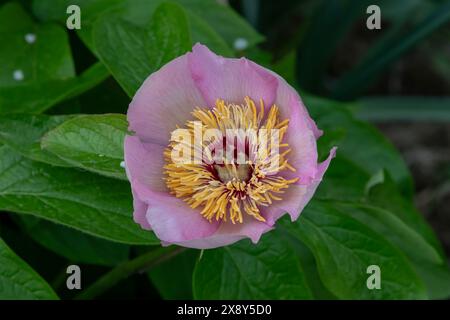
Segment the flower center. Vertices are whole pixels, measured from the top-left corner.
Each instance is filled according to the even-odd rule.
[[[250,179],[251,175],[251,167],[245,163],[240,165],[233,166],[225,165],[215,165],[213,166],[216,171],[219,178],[221,182],[226,183],[230,181],[235,181],[246,182]]]
[[[260,209],[271,205],[273,201],[282,199],[280,196],[290,185],[298,180],[283,178],[283,171],[287,170],[296,171],[288,162],[286,155],[290,152],[288,144],[282,142],[290,120],[279,120],[279,108],[273,104],[266,116],[262,99],[258,111],[254,101],[247,97],[242,105],[232,104],[218,99],[213,109],[196,108],[192,113],[195,120],[188,121],[183,128],[174,129],[169,145],[164,151],[166,182],[169,191],[177,197],[182,199],[193,208],[201,208],[201,214],[210,221],[214,219],[242,223],[246,214],[260,221],[266,221]]]

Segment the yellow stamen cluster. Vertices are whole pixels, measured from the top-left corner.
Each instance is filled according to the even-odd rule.
[[[196,108],[192,113],[195,120],[186,122],[186,127],[194,137],[195,127],[194,122],[199,120],[202,124],[202,134],[208,129],[218,129],[226,139],[228,129],[258,130],[265,129],[269,131],[276,128],[280,138],[274,143],[262,145],[264,139],[249,139],[245,140],[248,159],[242,165],[225,158],[218,164],[213,161],[213,154],[203,153],[204,160],[196,163],[175,163],[171,156],[176,141],[171,141],[164,153],[165,161],[166,184],[171,193],[187,202],[193,208],[200,208],[203,216],[210,221],[214,219],[225,221],[229,218],[233,224],[237,222],[242,223],[244,219],[244,213],[260,221],[266,221],[260,211],[260,207],[269,206],[275,200],[281,200],[280,194],[298,179],[286,179],[278,174],[285,169],[296,171],[287,161],[286,156],[290,151],[286,143],[282,143],[290,120],[279,121],[279,108],[274,104],[265,117],[264,105],[261,99],[258,110],[253,100],[246,97],[243,105],[228,104],[218,98],[214,109],[206,109]],[[273,148],[286,149],[275,154],[270,153]],[[203,148],[213,142],[205,140],[201,142]],[[196,147],[192,146],[193,153]]]

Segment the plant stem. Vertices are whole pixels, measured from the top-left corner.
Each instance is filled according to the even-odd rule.
[[[122,263],[101,277],[81,293],[74,298],[77,300],[86,300],[94,298],[100,295],[124,279],[136,273],[142,273],[180,253],[185,250],[184,248],[173,246],[161,247],[141,255],[132,260]]]

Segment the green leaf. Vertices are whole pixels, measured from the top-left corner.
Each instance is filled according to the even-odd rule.
[[[65,22],[68,16],[66,9],[71,5],[79,5],[82,15],[82,30],[86,24],[89,24],[99,15],[104,11],[109,10],[113,7],[123,3],[123,0],[32,0],[32,11],[35,16],[42,21],[50,21]]]
[[[53,300],[58,298],[52,289],[45,280],[40,277],[34,270],[12,251],[0,237],[0,299],[5,300],[27,299],[40,300]]]
[[[227,57],[233,57],[233,52],[225,41],[207,22],[191,11],[187,10],[187,14],[192,40],[192,44],[201,43],[207,46],[211,50],[217,54]]]
[[[99,63],[95,64],[76,78],[68,39],[66,31],[60,26],[52,24],[35,24],[17,2],[10,2],[0,8],[0,20],[3,24],[0,28],[0,41],[4,44],[0,49],[0,60],[2,64],[0,71],[0,114],[7,113],[39,113],[64,100],[79,94],[93,87],[105,79],[109,74],[105,68]],[[14,72],[24,76],[22,80],[14,80]],[[29,43],[26,39],[27,34],[35,37],[33,42]],[[61,9],[65,19],[67,6]]]
[[[337,199],[351,201],[360,201],[364,199],[364,188],[370,176],[368,175],[366,171],[355,165],[345,157],[338,153],[337,156],[332,161],[332,165],[330,165],[326,173],[326,178],[321,183],[315,194],[315,197],[323,199]],[[329,147],[325,150],[329,152],[330,148]]]
[[[365,201],[369,203],[388,210],[401,219],[405,223],[421,234],[424,239],[425,239],[444,257],[443,250],[431,227],[426,222],[423,216],[415,207],[412,201],[409,201],[402,196],[399,191],[398,188],[388,172],[381,171],[381,182],[371,185],[366,191]]]
[[[175,0],[175,2],[183,5],[184,10],[188,21],[189,28],[184,31],[185,33],[189,30],[191,37],[191,45],[200,42],[207,46],[216,53],[228,56],[232,56],[233,52],[217,29],[217,20],[211,18],[211,13],[205,15],[206,10],[208,9],[209,3],[204,1],[200,6],[190,1],[186,2]],[[121,11],[117,10],[118,14],[124,19],[129,22],[140,27],[146,28],[151,20],[156,8],[163,4],[168,2],[161,0],[147,1],[133,0],[126,0]],[[235,28],[238,23],[232,18],[227,23]],[[220,10],[231,10],[226,7],[219,6]],[[209,23],[212,19],[213,23]],[[231,11],[233,15],[235,13]]]
[[[426,285],[429,299],[435,300],[438,299],[450,299],[450,269],[448,264],[434,264],[421,261],[415,262],[415,268],[422,279]]]
[[[448,298],[450,287],[449,283],[441,280],[449,278],[450,274],[446,265],[442,261],[445,257],[442,249],[430,226],[426,222],[422,215],[414,208],[413,204],[402,196],[394,182],[390,178],[387,172],[383,174],[381,179],[377,182],[366,173],[338,154],[333,163],[327,171],[326,176],[315,194],[315,199],[328,199],[335,209],[360,221],[374,230],[381,234],[393,244],[407,254],[415,270],[426,284],[430,298]],[[341,208],[343,201],[349,202],[347,207]]]
[[[191,46],[191,40],[190,33],[185,31],[189,28],[187,17],[182,7],[174,3],[164,3],[157,7],[152,17],[147,33],[148,41],[145,42],[146,50],[149,57],[149,63],[155,71],[174,58],[188,52]]]
[[[165,63],[189,51],[191,47],[191,43],[187,18],[182,8],[178,5],[170,3],[162,3],[155,11],[148,27],[140,28],[118,18],[116,14],[112,15],[104,15],[96,24],[94,28],[94,44],[100,58],[110,70],[113,75],[122,86],[129,96],[133,96],[148,75],[157,70]]]
[[[172,300],[181,299],[190,300],[193,298],[192,291],[192,277],[194,268],[199,255],[199,250],[189,250],[182,253],[152,268],[148,273],[149,278],[160,294],[163,299],[174,299]]]
[[[76,77],[63,80],[50,80],[35,82],[28,84],[4,87],[0,87],[0,114],[5,113],[40,113],[50,108],[58,103],[81,94],[96,86],[108,77],[109,73],[105,67],[100,63],[96,63],[90,67],[80,75]]]
[[[34,26],[33,20],[23,9],[19,3],[10,1],[6,3],[0,7],[0,18],[2,22],[0,25],[0,33],[6,33],[11,32],[18,33],[29,32]]]
[[[304,211],[298,221],[294,223],[284,220],[283,227],[293,236],[304,242],[315,256],[320,277],[328,290],[341,299],[421,299],[426,298],[425,287],[404,255],[388,241],[373,231],[369,227],[346,215],[329,204],[317,201],[313,201]],[[369,276],[366,271],[370,265],[378,265],[381,270],[381,290],[368,290],[366,283]]]
[[[26,159],[4,145],[0,150],[0,210],[29,214],[71,227],[89,234],[113,241],[131,244],[158,244],[159,242],[152,232],[142,230],[132,219],[132,201],[129,183],[98,176],[72,169],[53,167]]]
[[[89,264],[107,266],[115,266],[127,260],[129,255],[129,246],[124,245],[104,240],[100,238],[94,237],[70,228],[50,222],[32,216],[20,215],[17,220],[25,233],[42,246],[68,259],[70,262],[80,264]]]
[[[326,139],[328,132],[334,132],[338,131],[340,140],[335,141],[338,148],[337,152],[338,156],[344,157],[370,176],[378,172],[383,169],[386,169],[398,185],[402,193],[412,200],[413,190],[412,179],[408,169],[401,156],[392,144],[375,128],[369,124],[355,119],[345,106],[347,105],[324,99],[308,95],[302,95],[304,101],[312,117],[316,122],[319,128],[324,131],[324,137],[320,139]],[[360,150],[364,145],[364,152]]]
[[[332,206],[343,214],[354,218],[378,233],[383,236],[404,253],[412,264],[415,271],[421,278],[427,287],[429,299],[441,299],[450,297],[450,281],[444,281],[450,279],[450,272],[443,258],[437,250],[430,244],[416,231],[408,226],[393,213],[389,211],[368,205],[349,203],[331,202]]]
[[[144,30],[118,18],[110,15],[105,15],[96,22],[93,33],[95,49],[103,63],[107,66],[109,70],[128,95],[132,97],[145,79],[153,70],[149,62],[148,54],[145,49],[144,39],[146,38]]]
[[[176,0],[172,2],[180,4],[186,11],[188,18],[193,42],[201,42],[219,54],[233,54],[229,48],[237,38],[245,38],[251,47],[262,41],[263,37],[250,26],[246,20],[241,17],[228,5],[219,4],[214,1],[192,0]],[[91,42],[90,28],[97,18],[109,9],[120,13],[120,17],[138,26],[144,26],[148,24],[155,9],[160,5],[169,2],[162,0],[143,1],[139,0],[33,0],[33,13],[44,21],[57,21],[63,23],[67,17],[65,11],[68,5],[73,4],[79,5],[83,15],[82,28],[79,33],[87,44]]]
[[[191,11],[200,17],[220,35],[227,43],[231,47],[233,47],[235,40],[241,38],[247,40],[249,48],[259,43],[264,40],[264,37],[254,30],[252,26],[227,5],[221,4],[215,1],[193,0],[175,0],[184,6],[187,10]]]
[[[285,240],[271,232],[263,236],[258,245],[252,244],[249,240],[245,240],[231,246],[205,251],[195,267],[193,285],[195,299],[311,299],[312,295],[304,277],[302,269],[294,251]]]
[[[377,184],[373,184],[367,191],[366,203],[384,208],[390,211],[389,213],[399,218],[404,223],[415,230],[418,233],[430,244],[438,255],[441,261],[446,259],[445,254],[439,242],[430,226],[426,223],[424,218],[417,210],[412,203],[400,195],[395,184],[387,172],[382,172],[382,179]],[[448,266],[445,262],[438,263],[430,259],[424,259],[423,254],[428,251],[421,249],[417,243],[416,245],[408,251],[412,252],[411,259],[414,263],[415,269],[422,278],[427,286],[429,297],[432,299],[441,299],[450,297],[450,270]],[[387,239],[400,233],[398,230],[388,232]],[[413,242],[412,238],[405,240],[405,244],[399,244],[399,248]],[[382,226],[387,226],[390,224],[384,221]],[[375,223],[370,225],[376,226]]]
[[[41,138],[49,130],[54,128],[70,118],[70,116],[58,116],[38,115],[16,114],[0,116],[0,142],[1,142],[10,147],[24,156],[33,160],[59,166],[71,166],[65,161],[51,153],[41,148]]]
[[[29,22],[29,18],[24,22],[19,22],[20,28],[14,25],[17,20],[17,16],[22,17],[26,15],[20,5],[16,3],[7,4],[0,8],[0,21],[6,25],[0,29],[0,41],[2,44],[0,51],[0,61],[2,61],[2,67],[0,70],[0,87],[14,86],[28,84],[38,81],[53,80],[61,80],[73,77],[75,73],[69,44],[67,35],[64,29],[59,26],[50,24],[42,25],[38,25]],[[23,79],[14,79],[14,72],[21,72]],[[34,35],[34,42],[29,43],[26,39],[26,35]]]
[[[342,214],[347,214],[358,220],[365,219],[360,222],[382,234],[405,253],[409,253],[408,257],[413,264],[415,270],[426,284],[430,298],[446,298],[449,294],[450,287],[445,280],[449,278],[448,267],[441,261],[444,257],[442,249],[432,230],[423,217],[414,207],[411,201],[405,198],[400,192],[388,172],[380,171],[371,176],[366,172],[357,166],[339,151],[337,156],[326,173],[326,177],[319,187],[315,195],[316,199],[326,199],[333,200],[333,206],[338,210],[338,203],[344,201],[352,201],[353,209],[341,210]],[[318,145],[325,144],[324,148],[327,152],[330,147],[328,142],[323,143],[322,137]],[[356,210],[360,205],[371,206],[367,208]],[[330,136],[330,132],[326,131],[325,137]],[[375,228],[378,224],[381,228]]]
[[[126,180],[125,170],[121,165],[124,159],[123,148],[125,135],[127,132],[127,121],[125,115],[113,114],[108,114],[104,115],[88,115],[75,117],[63,123],[54,129],[48,132],[42,139],[42,148],[52,153],[67,163],[80,168],[107,176]]]
[[[304,99],[314,119],[316,119],[319,127],[324,130],[324,136],[319,139],[318,145],[321,156],[325,156],[333,144],[338,146],[337,156],[328,170],[325,178],[317,190],[316,196],[325,199],[333,199],[353,201],[366,201],[365,189],[370,178],[385,169],[390,177],[394,177],[390,187],[388,184],[371,189],[381,191],[378,202],[374,197],[370,197],[369,202],[386,209],[399,216],[404,222],[417,231],[432,245],[439,251],[441,251],[439,243],[434,234],[421,215],[414,207],[411,199],[413,192],[412,179],[405,164],[396,150],[376,129],[363,122],[355,120],[346,108],[346,104],[304,95]],[[361,145],[365,145],[364,152],[361,152]]]
[[[337,299],[324,285],[319,275],[317,268],[317,264],[315,260],[314,256],[309,248],[302,242],[298,240],[298,238],[294,237],[287,232],[283,228],[278,225],[276,232],[282,237],[286,239],[294,250],[301,265],[307,284],[311,289],[314,299],[320,299],[333,300]],[[286,216],[284,219],[289,220]]]

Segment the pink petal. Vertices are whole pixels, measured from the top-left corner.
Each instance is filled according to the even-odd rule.
[[[242,104],[246,95],[258,103],[261,98],[265,103],[265,105],[270,107],[274,102],[278,82],[275,76],[256,64],[244,58],[238,59],[234,59],[224,58],[213,53],[207,47],[197,43],[193,48],[193,52],[188,54],[189,65],[193,79],[200,90],[208,106],[212,107],[219,98],[231,103]]]
[[[133,204],[134,210],[133,217],[135,222],[139,224],[142,228],[148,230],[152,230],[152,229],[146,217],[146,213],[148,208],[147,204],[141,200],[139,198],[136,193],[132,190],[133,198]]]
[[[162,246],[168,246],[173,244],[185,247],[197,249],[211,249],[229,245],[241,240],[245,237],[241,236],[232,236],[225,234],[219,235],[214,235],[210,237],[182,242],[177,243],[165,242],[163,241],[161,242]]]
[[[285,108],[286,106],[280,103],[282,100],[287,98],[286,95],[293,95],[296,101],[297,99],[299,103],[298,105],[302,116],[307,120],[308,126],[313,132],[316,139],[322,136],[323,131],[319,129],[314,121],[310,116],[307,109],[304,104],[300,96],[297,91],[282,78],[277,74],[270,70],[264,68],[264,70],[272,74],[277,77],[278,81],[277,100],[276,105],[282,109],[285,109],[289,115],[289,108]],[[283,111],[280,112],[283,114]]]
[[[164,171],[163,167],[165,163],[163,154],[164,150],[164,147],[156,144],[146,143],[142,143],[137,136],[126,136],[124,144],[125,164],[127,176],[130,181],[132,186],[135,181],[141,183],[151,190],[156,191],[168,191],[164,180]]]
[[[149,190],[146,186],[136,182],[134,185],[134,189],[137,195],[148,204],[148,209],[146,214],[146,218],[152,229],[159,239],[165,242],[174,243],[204,238],[210,236],[216,232],[219,227],[219,223],[215,222],[210,222],[201,215],[199,210],[190,208],[189,205],[182,200],[164,192],[156,192]]]
[[[176,125],[183,126],[187,120],[193,119],[191,113],[195,107],[204,107],[205,103],[191,76],[188,65],[187,54],[175,59],[164,66],[158,71],[151,74],[145,81],[135,95],[129,107],[128,112],[129,129],[137,134],[143,142],[150,142],[166,146],[169,140],[171,132],[176,129]]]
[[[259,240],[262,234],[273,229],[273,227],[263,222],[258,221],[248,216],[248,220],[241,224],[236,223],[234,225],[230,222],[222,223],[217,231],[211,236],[205,238],[173,243],[181,246],[200,249],[209,249],[229,245],[246,238],[250,238],[255,245]],[[171,243],[165,243],[165,245],[169,245]]]
[[[313,121],[309,116],[297,92],[283,80],[280,77],[277,93],[276,105],[280,108],[280,119],[289,119],[289,126],[285,138],[285,142],[287,142],[291,151],[287,156],[289,163],[297,170],[294,172],[284,172],[283,177],[290,178],[300,177],[298,184],[309,184],[316,175],[317,167],[317,149],[316,138],[320,132],[318,130]]]
[[[335,147],[331,149],[328,158],[317,166],[316,175],[310,185],[306,185],[294,184],[290,186],[282,196],[282,200],[274,202],[272,205],[262,210],[266,219],[268,224],[273,224],[282,216],[287,213],[291,216],[291,220],[295,221],[313,196],[323,177],[330,163],[331,159],[335,156],[336,149]]]

